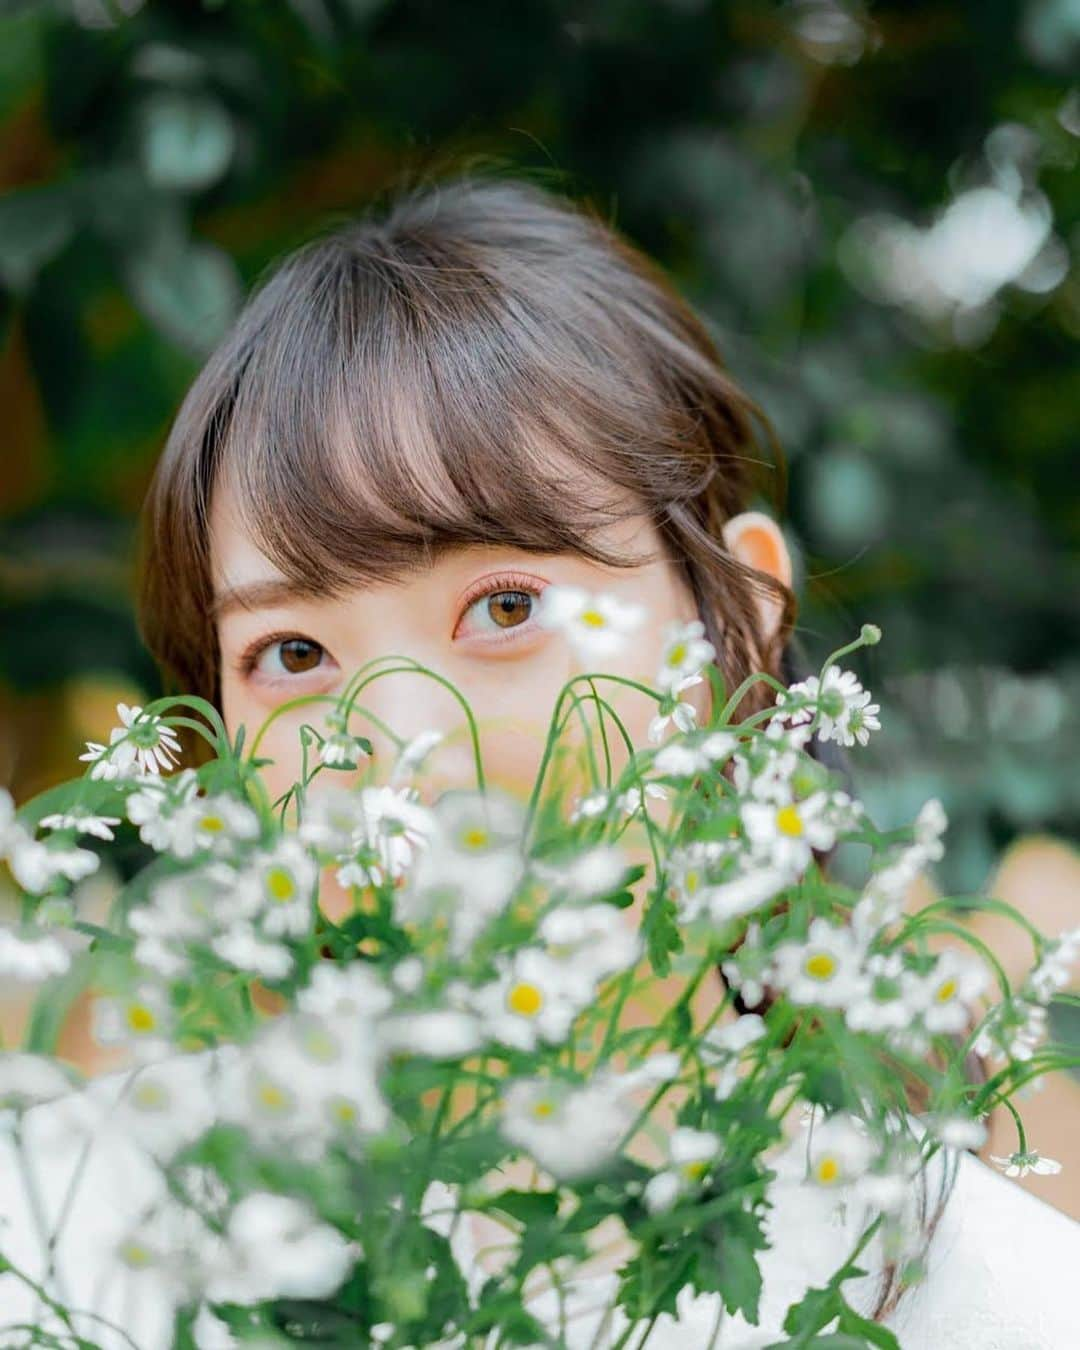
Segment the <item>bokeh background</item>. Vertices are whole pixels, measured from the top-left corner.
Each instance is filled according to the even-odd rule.
[[[132,619],[134,524],[154,462],[185,389],[259,272],[326,223],[363,209],[404,175],[496,162],[590,200],[667,267],[707,320],[730,367],[772,418],[786,454],[774,501],[796,559],[802,645],[816,663],[872,620],[885,639],[854,662],[882,707],[882,733],[852,756],[860,794],[880,824],[904,823],[934,793],[949,814],[948,851],[931,884],[948,893],[1008,893],[1048,927],[1080,922],[1080,459],[1077,430],[1080,395],[1080,9],[1074,0],[787,0],[145,0],[7,1],[0,16],[0,775],[19,801],[73,773],[84,739],[105,739],[118,698],[140,703],[160,691]],[[1061,1180],[1031,1178],[1057,1204]],[[1080,1038],[1059,1004],[1054,1029]]]

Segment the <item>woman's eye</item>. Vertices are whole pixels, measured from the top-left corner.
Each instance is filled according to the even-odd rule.
[[[325,654],[325,649],[319,644],[301,637],[291,637],[286,639],[272,642],[263,647],[252,663],[252,668],[268,676],[292,675],[303,674],[318,668]]]
[[[500,640],[502,634],[510,635],[512,631],[524,627],[535,612],[540,593],[539,588],[516,586],[510,589],[503,584],[500,588],[487,591],[469,603],[465,612],[472,617],[472,621],[477,631]]]

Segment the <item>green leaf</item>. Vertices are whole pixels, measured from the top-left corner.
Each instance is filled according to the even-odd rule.
[[[676,920],[677,911],[674,903],[663,888],[651,891],[646,906],[641,929],[650,961],[656,974],[662,977],[670,972],[670,954],[681,950],[684,944]]]
[[[508,1190],[492,1196],[490,1203],[486,1208],[497,1210],[526,1225],[553,1218],[557,1213],[558,1197],[556,1192]]]
[[[207,243],[186,239],[182,222],[173,220],[127,260],[127,283],[135,301],[155,325],[172,340],[196,354],[204,354],[213,347],[226,330],[238,306],[241,288],[235,264],[223,251]]]
[[[0,198],[0,279],[12,291],[23,292],[29,288],[40,268],[64,248],[72,236],[76,222],[75,199],[70,185],[65,183],[9,193]]]
[[[741,1312],[750,1323],[758,1322],[762,1280],[756,1252],[768,1246],[759,1221],[752,1215],[737,1211],[725,1217],[721,1225],[719,1241],[699,1263],[697,1287],[704,1292],[705,1288],[701,1282],[701,1272],[708,1269],[710,1281],[708,1288],[720,1293],[726,1309],[731,1313]]]

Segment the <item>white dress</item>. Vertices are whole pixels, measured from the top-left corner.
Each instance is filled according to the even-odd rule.
[[[0,1252],[22,1272],[41,1283],[48,1267],[41,1229],[53,1230],[67,1207],[46,1288],[68,1307],[81,1309],[75,1329],[107,1350],[169,1350],[178,1289],[152,1266],[141,1270],[117,1265],[112,1253],[146,1206],[165,1193],[160,1171],[124,1134],[95,1131],[90,1149],[84,1153],[90,1096],[99,1102],[122,1089],[127,1073],[100,1077],[86,1090],[31,1109],[25,1116],[20,1151],[8,1132],[0,1134]],[[1080,1350],[1080,1224],[1031,1195],[966,1152],[961,1154],[956,1182],[929,1248],[926,1280],[906,1292],[886,1322],[904,1350]],[[720,1350],[755,1350],[786,1338],[781,1326],[787,1309],[809,1287],[823,1284],[846,1259],[858,1234],[858,1214],[839,1220],[832,1195],[799,1183],[802,1161],[791,1148],[770,1161],[779,1173],[765,1227],[773,1247],[759,1255],[764,1284],[759,1325],[726,1315],[713,1342],[719,1305],[716,1296],[680,1299],[679,1317],[661,1316],[647,1344],[663,1350],[716,1346]],[[570,1346],[613,1346],[620,1324],[593,1340],[609,1298],[612,1276],[601,1274],[581,1281],[570,1298],[574,1311],[565,1342]],[[26,1344],[13,1327],[34,1319],[53,1327],[36,1294],[13,1273],[0,1273],[0,1347]],[[845,1285],[848,1300],[866,1316],[878,1291],[876,1237],[858,1261],[871,1274]],[[204,1054],[171,1060],[174,1083],[203,1070]],[[541,1294],[531,1306],[540,1319],[554,1326],[554,1304]],[[459,1226],[455,1247],[459,1260],[470,1261],[468,1237]]]

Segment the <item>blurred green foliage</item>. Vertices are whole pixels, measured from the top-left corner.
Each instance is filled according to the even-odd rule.
[[[886,636],[858,665],[883,707],[881,734],[853,758],[861,793],[881,823],[905,821],[929,793],[940,793],[952,821],[943,878],[954,890],[980,887],[996,853],[1016,832],[1045,827],[1075,840],[1079,821],[1080,507],[1076,425],[1080,223],[1080,9],[1070,0],[887,0],[580,0],[78,0],[9,4],[0,22],[0,561],[5,640],[0,646],[0,774],[21,796],[71,772],[80,739],[106,732],[116,690],[155,693],[155,675],[131,624],[132,526],[154,461],[183,392],[256,275],[328,220],[359,210],[401,176],[490,156],[596,202],[634,240],[662,261],[707,319],[729,364],[777,425],[791,472],[781,515],[797,560],[803,646],[817,660],[873,620]]]

